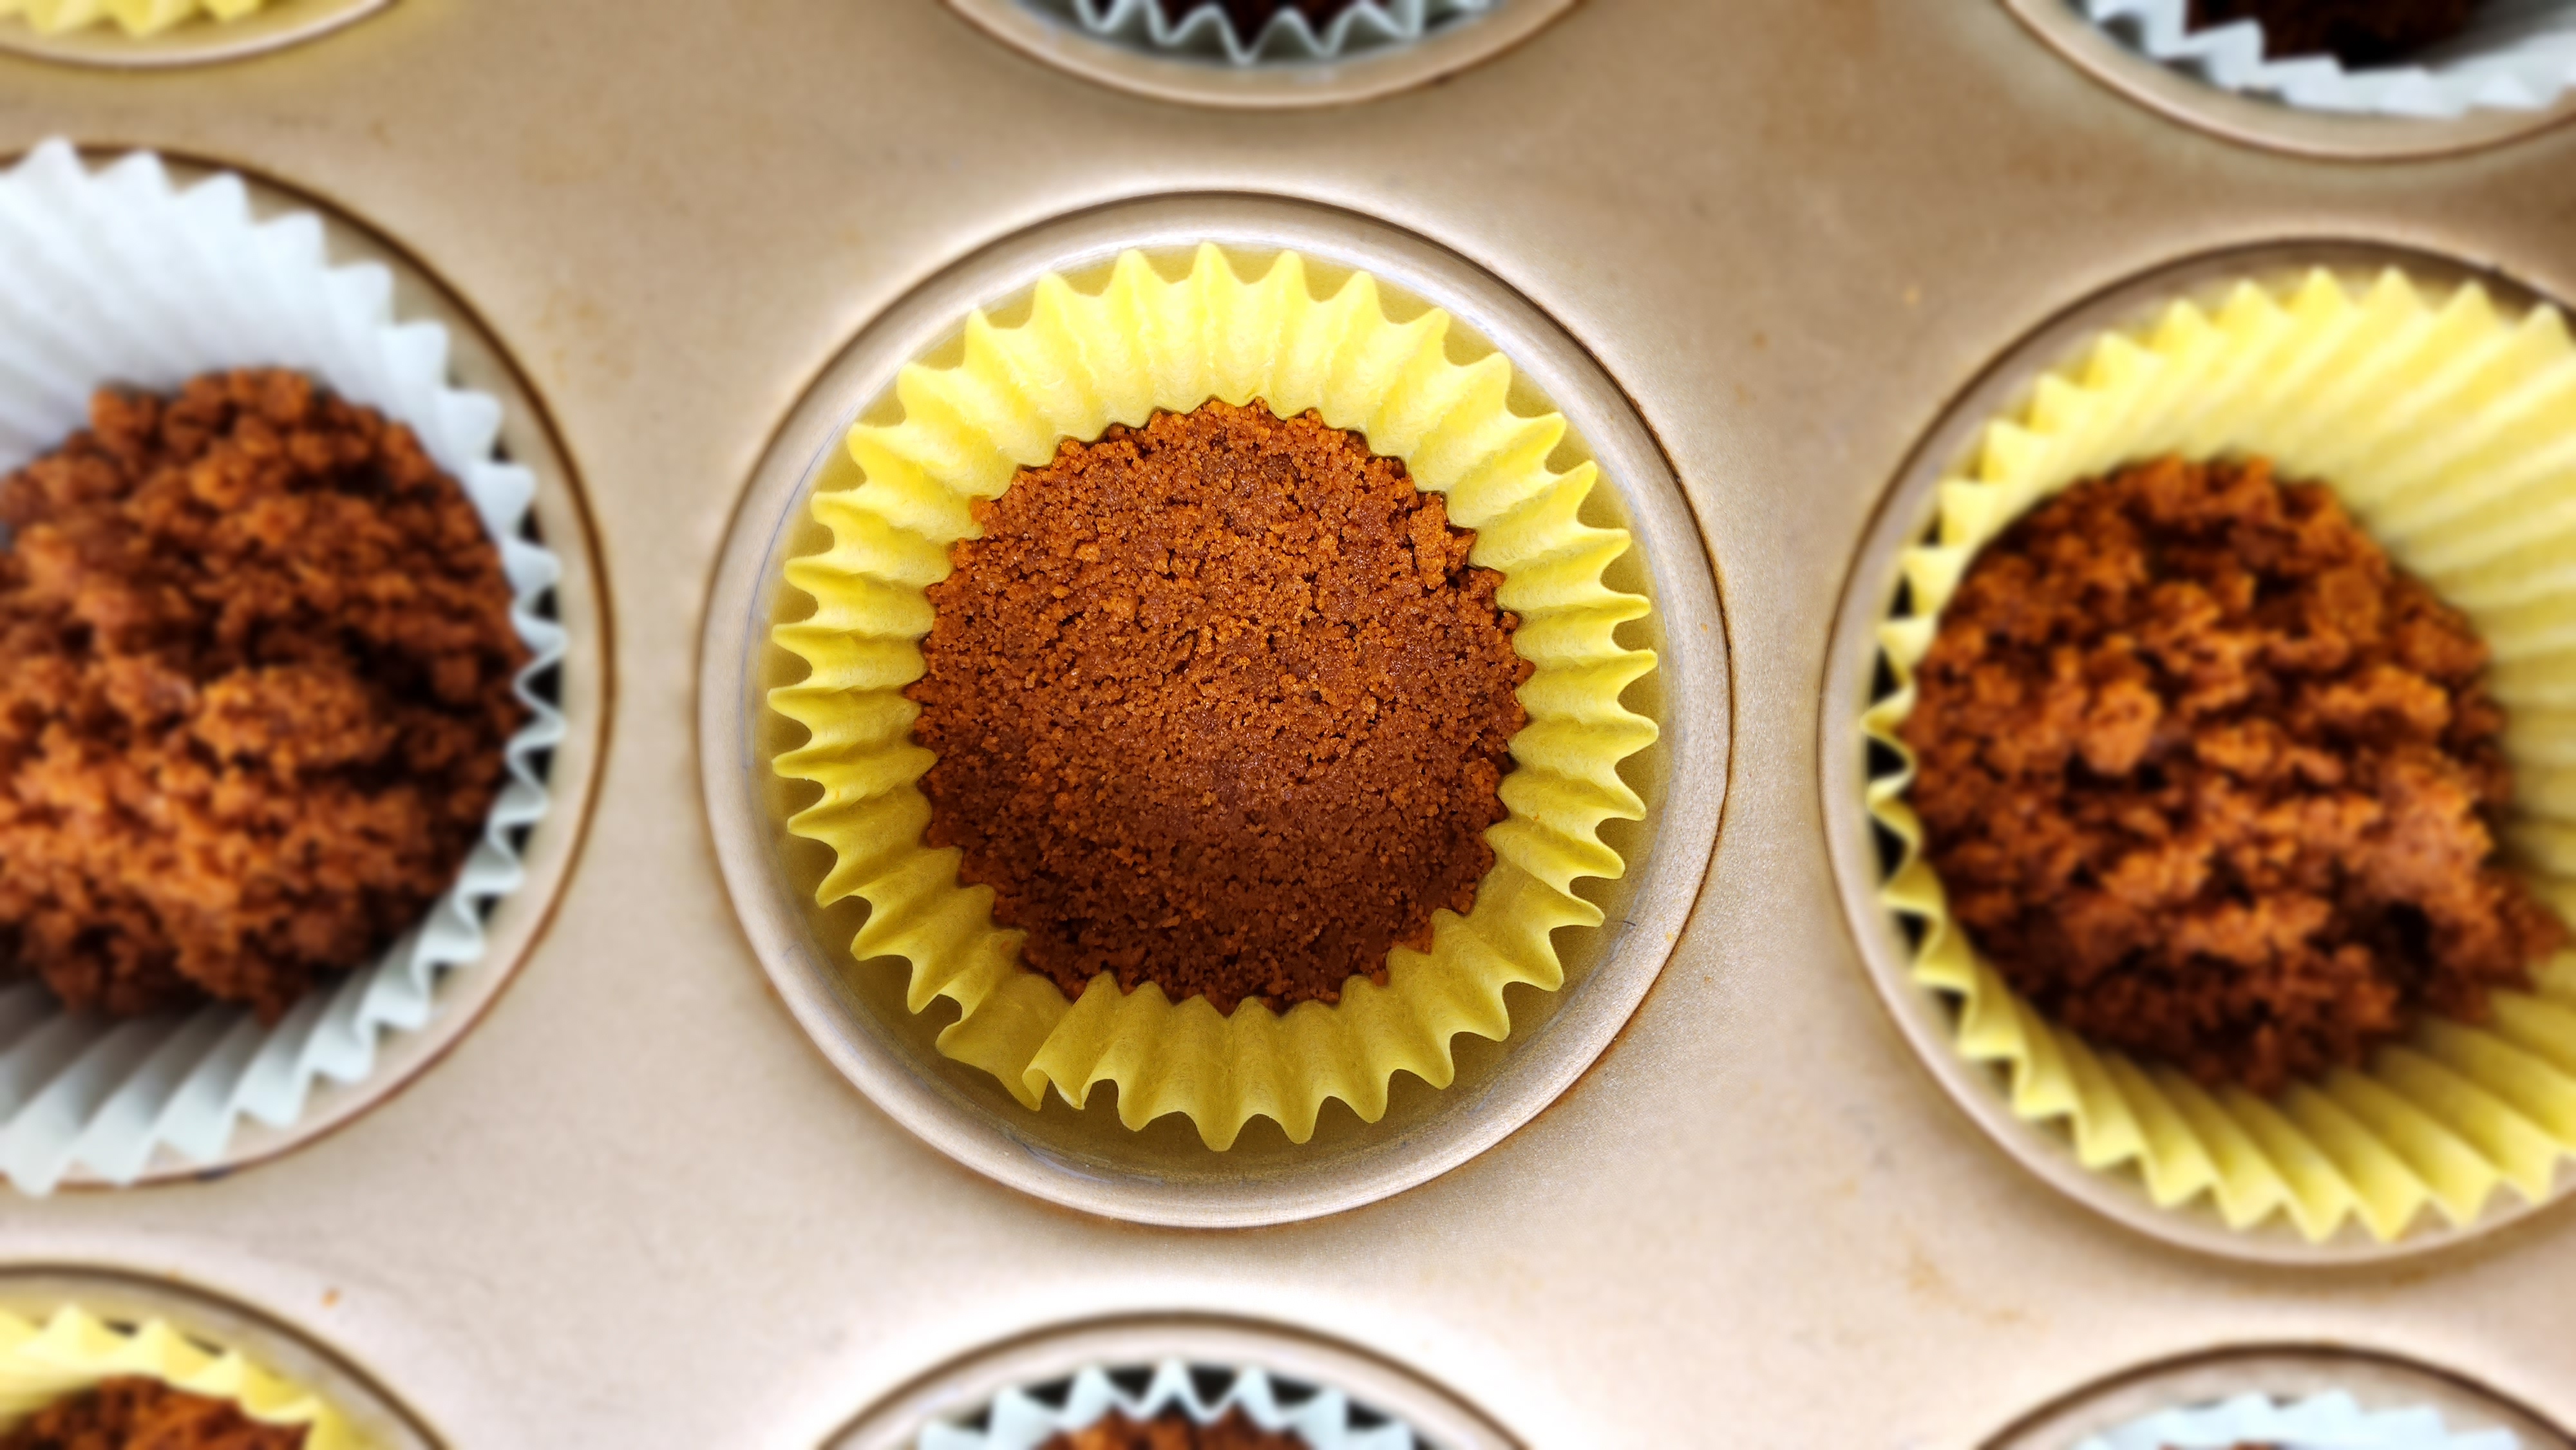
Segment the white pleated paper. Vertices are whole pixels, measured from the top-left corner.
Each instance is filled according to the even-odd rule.
[[[1057,1435],[1082,1430],[1117,1410],[1132,1420],[1152,1419],[1176,1408],[1200,1425],[1214,1424],[1234,1407],[1265,1431],[1293,1433],[1314,1450],[1414,1450],[1421,1444],[1407,1425],[1381,1417],[1367,1429],[1352,1426],[1352,1403],[1341,1391],[1326,1387],[1292,1406],[1282,1405],[1278,1385],[1259,1368],[1227,1368],[1231,1383],[1214,1400],[1202,1398],[1186,1363],[1169,1359],[1155,1367],[1144,1393],[1132,1394],[1118,1386],[1103,1367],[1088,1368],[1073,1376],[1063,1406],[1052,1407],[1017,1388],[1003,1392],[988,1408],[981,1429],[937,1423],[922,1431],[915,1450],[1035,1450]]]
[[[2254,1393],[2211,1405],[2166,1410],[2083,1440],[2074,1450],[2227,1450],[2239,1444],[2279,1445],[2285,1450],[2520,1450],[2520,1439],[2509,1430],[2452,1431],[2438,1411],[2427,1406],[2368,1412],[2348,1393],[2333,1392],[2294,1402],[2280,1402]]]
[[[2454,118],[2476,109],[2538,110],[2551,106],[2576,85],[2576,0],[2487,0],[2469,33],[2431,49],[2413,63],[2351,70],[2331,55],[2265,59],[2262,27],[2252,20],[2195,30],[2187,26],[2188,0],[2072,0],[2092,20],[2133,48],[2226,90],[2262,95],[2310,110],[2423,118]]]
[[[1317,30],[1303,14],[1288,9],[1272,17],[1257,36],[1242,36],[1221,7],[1211,1],[1180,12],[1177,22],[1167,18],[1155,0],[1022,0],[1038,12],[1073,23],[1090,34],[1152,53],[1223,60],[1235,65],[1306,63],[1358,54],[1416,41],[1429,33],[1494,8],[1502,0],[1362,0]]]
[[[198,374],[254,365],[300,369],[334,392],[411,426],[432,458],[460,482],[497,542],[515,600],[512,621],[534,656],[518,685],[532,718],[506,745],[509,777],[455,886],[383,958],[312,994],[272,1028],[232,1005],[121,1022],[65,1011],[39,983],[0,986],[0,1173],[24,1193],[45,1194],[76,1169],[113,1183],[131,1183],[164,1151],[197,1163],[219,1158],[243,1115],[282,1128],[299,1118],[317,1078],[358,1085],[374,1071],[380,1034],[423,1028],[439,1009],[438,980],[485,955],[480,906],[519,887],[524,874],[509,833],[542,817],[550,800],[536,772],[537,757],[563,738],[563,720],[527,683],[564,656],[564,633],[536,609],[560,573],[555,555],[520,536],[534,492],[533,475],[498,458],[501,407],[493,397],[448,387],[445,328],[392,317],[392,276],[380,265],[331,266],[320,220],[308,213],[256,220],[240,178],[224,174],[178,190],[155,155],[139,152],[91,174],[68,143],[49,141],[0,178],[0,474],[53,450],[87,422],[90,394],[105,383],[168,393]]]

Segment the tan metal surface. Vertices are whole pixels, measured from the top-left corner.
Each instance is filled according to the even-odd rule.
[[[1877,502],[1948,398],[2013,341],[2099,287],[2192,252],[2295,235],[2381,238],[2493,263],[2558,296],[2576,294],[2576,132],[2405,166],[2324,165],[2221,143],[2130,103],[2048,52],[1998,4],[1873,0],[1592,0],[1482,68],[1360,107],[1265,115],[1191,111],[1101,88],[1022,58],[931,0],[408,0],[343,33],[258,60],[140,77],[0,60],[0,152],[52,135],[175,147],[256,168],[335,200],[411,248],[485,317],[551,412],[595,506],[620,650],[615,722],[594,829],[553,927],[494,1012],[434,1071],[346,1132],[222,1182],[0,1203],[0,1251],[13,1260],[97,1260],[206,1282],[324,1336],[461,1447],[811,1447],[887,1391],[980,1345],[1063,1319],[1180,1307],[1256,1314],[1353,1338],[1449,1387],[1530,1445],[1969,1447],[2082,1382],[2216,1342],[2350,1340],[2467,1371],[2562,1423],[2576,1422],[2576,1349],[2563,1330],[2576,1224],[2562,1207],[2463,1248],[2393,1266],[2297,1270],[2243,1266],[2153,1242],[2065,1198],[2001,1154],[1919,1066],[1875,997],[1841,916],[1818,812],[1817,711],[1836,599]],[[1723,580],[1737,720],[1726,820],[1704,896],[1657,987],[1609,1054],[1550,1111],[1474,1161],[1382,1204],[1292,1227],[1199,1234],[1113,1225],[1022,1198],[937,1155],[850,1090],[769,994],[725,897],[697,793],[695,649],[719,541],[764,448],[810,382],[870,318],[957,258],[1042,218],[1149,191],[1231,187],[1303,195],[1407,226],[1489,268],[1598,354],[1672,457]]]

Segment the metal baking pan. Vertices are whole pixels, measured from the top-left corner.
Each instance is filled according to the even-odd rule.
[[[329,35],[247,59],[139,73],[0,57],[0,154],[58,133],[98,147],[151,145],[264,175],[385,237],[470,310],[544,412],[593,513],[613,678],[593,822],[546,931],[482,1020],[406,1090],[318,1142],[218,1180],[0,1201],[0,1259],[181,1280],[361,1364],[437,1441],[465,1447],[818,1447],[948,1367],[1062,1323],[1216,1313],[1364,1349],[1521,1444],[1973,1447],[2106,1376],[2228,1344],[2355,1345],[2467,1377],[2545,1425],[2576,1425],[2576,1351],[2562,1329],[2576,1230],[2562,1204],[2471,1242],[2391,1264],[2255,1266],[2141,1235],[2028,1174],[1957,1107],[1895,1029],[1843,915],[1823,818],[1818,720],[1835,611],[1873,518],[1948,405],[2019,339],[2120,280],[2227,248],[2324,237],[2420,249],[2576,296],[2576,129],[2559,127],[2438,158],[2324,161],[2220,137],[2162,115],[2058,54],[2001,0],[1739,0],[1723,6],[1588,0],[1475,66],[1370,101],[1258,112],[1150,100],[1033,60],[935,1],[403,0]],[[700,656],[727,532],[820,379],[902,301],[1008,237],[1115,201],[1209,191],[1279,196],[1373,218],[1492,277],[1598,364],[1668,460],[1722,604],[1730,725],[1723,821],[1687,922],[1625,1028],[1547,1110],[1439,1177],[1360,1207],[1268,1229],[1145,1228],[1039,1200],[962,1165],[854,1091],[777,998],[729,897],[701,789]]]

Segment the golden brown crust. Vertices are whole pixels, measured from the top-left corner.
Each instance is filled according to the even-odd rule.
[[[1025,960],[1073,996],[1104,969],[1126,990],[1151,979],[1175,1001],[1202,994],[1223,1013],[1243,999],[1332,1002],[1355,974],[1383,983],[1391,945],[1427,946],[1434,909],[1468,910],[1493,857],[1481,834],[1506,813],[1496,791],[1525,716],[1513,693],[1532,668],[1510,648],[1516,621],[1495,606],[1499,575],[1465,563],[1474,536],[1448,526],[1443,505],[1350,432],[1214,401],[1087,444],[1072,442],[975,513],[984,537],[955,546],[955,573],[928,591],[937,613],[910,698],[923,706],[914,736],[939,757],[921,784],[933,807],[929,844],[962,849],[961,881],[994,887],[996,920],[1027,932]]]
[[[308,1427],[272,1425],[250,1420],[233,1402],[181,1392],[155,1379],[131,1377],[105,1380],[91,1390],[40,1409],[19,1427],[0,1435],[0,1450],[302,1450]]]
[[[496,549],[463,491],[427,458],[409,431],[277,371],[199,377],[172,400],[100,392],[89,430],[0,483],[0,517],[12,532],[0,568],[0,957],[40,976],[67,1004],[126,1016],[213,999],[247,1003],[273,1021],[328,972],[363,964],[416,922],[453,880],[504,778],[503,744],[524,718],[512,682],[526,661]]]
[[[2526,984],[2526,967],[2560,943],[2564,929],[2498,861],[2493,823],[2512,795],[2498,709],[2484,690],[2486,650],[2461,617],[2393,565],[2322,486],[2279,487],[2266,464],[2195,466],[2167,459],[2067,489],[1982,550],[1943,616],[1902,735],[1919,762],[1910,796],[1954,915],[1983,954],[2043,1013],[2094,1040],[2179,1064],[2207,1083],[2231,1079],[2261,1093],[2360,1057],[2423,1009],[2478,1020],[2491,987]]]

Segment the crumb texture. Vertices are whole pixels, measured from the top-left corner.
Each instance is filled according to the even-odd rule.
[[[199,377],[173,399],[101,391],[88,429],[0,485],[0,793],[0,959],[40,977],[67,1005],[127,1016],[215,1000],[244,1003],[272,1022],[327,974],[366,963],[417,922],[454,880],[505,777],[504,743],[524,719],[512,682],[526,662],[497,549],[458,483],[440,473],[408,430],[280,371]]]
[[[1307,1450],[1307,1442],[1293,1433],[1264,1431],[1237,1409],[1233,1409],[1214,1423],[1202,1426],[1176,1410],[1145,1421],[1132,1420],[1116,1411],[1085,1429],[1056,1435],[1041,1450]]]
[[[2189,24],[2196,30],[2251,19],[2263,25],[2266,57],[2276,60],[2330,53],[2348,66],[2386,65],[2464,32],[2474,20],[2481,0],[2191,0]]]
[[[993,887],[997,921],[1026,932],[1025,960],[1073,997],[1104,970],[1126,991],[1153,980],[1175,1001],[1202,995],[1227,1014],[1242,1000],[1333,1002],[1354,975],[1383,983],[1394,943],[1428,948],[1435,909],[1467,912],[1494,856],[1481,834],[1506,814],[1497,790],[1525,716],[1513,693],[1532,669],[1510,646],[1516,620],[1495,604],[1501,575],[1467,565],[1473,534],[1448,526],[1443,505],[1357,437],[1308,415],[1281,421],[1257,401],[1240,409],[1219,401],[1061,449],[975,513],[983,537],[955,545],[953,574],[929,590],[936,619],[923,647],[927,673],[906,692],[921,708],[914,736],[939,757],[921,783],[933,807],[928,843],[962,850],[961,881]]]
[[[2233,1081],[2267,1095],[2400,1033],[2419,1010],[2481,1021],[2490,988],[2527,984],[2527,967],[2562,942],[2563,928],[2498,861],[2495,825],[2513,790],[2499,741],[2504,718],[2483,685],[2488,653],[2465,619],[2396,567],[2322,485],[2280,486],[2266,463],[2193,465],[2170,458],[2076,485],[2036,509],[1981,552],[1942,617],[1901,736],[1919,763],[1910,796],[1953,913],[1982,954],[2043,1013],[2093,1040],[2178,1064],[2206,1083]]]
[[[154,1379],[131,1377],[105,1380],[93,1389],[41,1409],[12,1430],[0,1434],[0,1450],[301,1450],[307,1438],[307,1427],[264,1424],[250,1419],[232,1402],[182,1392]]]

